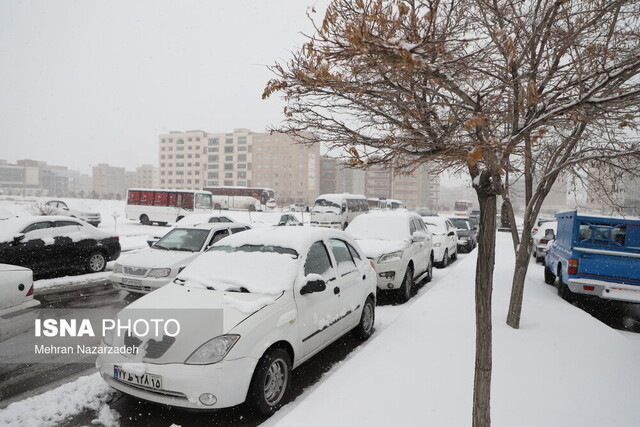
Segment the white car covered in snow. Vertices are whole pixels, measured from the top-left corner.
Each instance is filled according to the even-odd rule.
[[[435,266],[441,268],[447,267],[451,261],[457,259],[457,242],[458,240],[456,228],[449,219],[438,216],[424,216],[422,218],[428,230],[432,233],[434,257]]]
[[[152,339],[124,334],[104,337],[106,346],[118,349],[131,342],[141,344],[143,354],[124,356],[101,354],[96,365],[107,383],[124,393],[150,401],[190,409],[216,409],[234,406],[246,401],[260,413],[271,414],[285,402],[294,369],[350,330],[362,340],[373,334],[376,287],[375,271],[353,238],[341,231],[306,227],[277,227],[250,230],[224,239],[197,258],[168,285],[135,301],[118,314],[119,319],[128,318],[138,310],[152,310],[180,322],[180,333],[174,336],[167,332]],[[217,322],[204,321],[205,315],[188,317],[195,309],[220,314]]]
[[[423,280],[431,281],[434,257],[431,233],[427,229],[422,219],[418,214],[404,210],[395,211],[373,211],[355,218],[345,231],[353,236],[362,248],[367,257],[374,262],[377,275],[377,285],[379,290],[397,290],[401,300],[406,302],[411,298],[413,285]]]
[[[35,300],[33,296],[34,291],[33,284],[33,272],[28,268],[12,265],[4,264],[0,264],[0,317],[19,311],[39,305],[39,301]]]
[[[68,216],[80,219],[96,227],[101,223],[101,214],[90,207],[80,200],[66,199],[64,200],[51,200],[46,202],[44,205],[54,210],[55,215]]]
[[[182,269],[200,254],[212,245],[224,237],[250,229],[250,225],[228,222],[214,222],[174,228],[150,247],[137,253],[122,258],[114,266],[110,280],[116,288],[136,293],[148,293],[165,285],[175,278]]]

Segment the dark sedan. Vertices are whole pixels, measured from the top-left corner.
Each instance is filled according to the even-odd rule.
[[[14,218],[2,221],[2,228],[0,232],[0,263],[23,266],[32,269],[35,277],[54,277],[70,270],[78,270],[91,273],[99,272],[104,270],[107,262],[118,258],[121,249],[118,236],[98,229],[83,221],[69,217],[57,216],[35,216],[26,218]]]
[[[449,218],[452,223],[457,229],[458,241],[458,250],[461,252],[471,252],[477,245],[477,226],[473,225],[469,217],[458,217],[454,216]]]

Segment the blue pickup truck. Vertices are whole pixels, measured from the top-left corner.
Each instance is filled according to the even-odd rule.
[[[558,295],[569,300],[573,294],[593,295],[604,299],[640,302],[640,220],[580,215],[575,211],[555,214],[558,222],[556,238],[546,257],[545,274],[545,282],[552,285],[558,280]]]

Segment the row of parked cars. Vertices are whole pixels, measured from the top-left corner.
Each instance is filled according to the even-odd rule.
[[[417,283],[431,280],[434,266],[444,267],[457,256],[459,243],[466,250],[467,240],[461,241],[451,220],[439,217],[425,217],[404,210],[400,211],[375,211],[355,217],[344,231],[314,227],[280,227],[254,228],[248,224],[225,222],[213,215],[199,223],[175,227],[144,251],[119,260],[111,277],[116,287],[132,292],[149,293],[126,307],[120,315],[144,309],[170,310],[177,307],[214,308],[223,310],[224,327],[214,338],[203,327],[170,341],[169,336],[148,341],[147,355],[141,359],[144,373],[124,360],[101,355],[97,364],[105,381],[118,390],[142,399],[190,409],[213,409],[233,406],[246,401],[259,413],[270,414],[282,405],[290,385],[292,370],[347,332],[365,340],[373,333],[377,295],[382,291],[395,293],[402,302],[410,299]],[[104,344],[116,347],[126,344],[127,336],[108,338]]]
[[[104,337],[104,346],[121,347],[135,342],[143,354],[126,356],[100,355],[97,365],[105,381],[122,392],[147,400],[190,409],[214,409],[232,406],[246,401],[260,413],[271,414],[283,403],[290,385],[292,370],[347,332],[366,340],[373,332],[378,291],[393,292],[403,301],[410,299],[416,283],[431,280],[434,266],[446,267],[468,241],[461,241],[451,220],[436,217],[428,218],[406,211],[365,213],[351,222],[345,232],[317,227],[261,227],[233,222],[231,218],[213,215],[170,228],[165,236],[150,240],[150,248],[119,260],[119,239],[78,219],[54,216],[12,219],[0,239],[12,263],[19,264],[40,257],[41,265],[32,264],[35,269],[56,267],[67,262],[55,261],[56,251],[64,253],[79,245],[72,266],[90,271],[102,271],[107,261],[117,259],[111,279],[117,288],[146,295],[132,303],[118,315],[123,318],[143,310],[154,309],[176,318],[184,325],[183,333],[173,336],[138,337],[130,335]],[[214,335],[213,328],[172,309],[191,308],[221,312],[224,320]]]

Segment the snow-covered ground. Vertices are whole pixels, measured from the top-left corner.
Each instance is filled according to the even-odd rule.
[[[437,271],[433,282],[423,288],[407,305],[377,307],[376,334],[369,341],[332,369],[315,385],[264,423],[268,426],[330,425],[341,426],[377,426],[400,425],[466,426],[471,424],[475,332],[474,293],[475,251],[446,269]],[[492,404],[493,426],[637,426],[640,414],[635,392],[640,382],[640,336],[611,329],[558,297],[554,288],[544,284],[541,266],[532,264],[526,286],[521,330],[513,330],[505,325],[513,260],[510,235],[499,232],[494,285],[494,322]],[[46,393],[11,405],[0,413],[0,425],[19,419],[21,425],[50,425],[47,420],[58,420],[84,407],[96,410],[96,421],[103,416],[106,423],[117,422],[117,415],[104,405],[107,392],[101,379],[93,374]],[[56,406],[69,389],[86,391],[70,393],[75,401]]]

